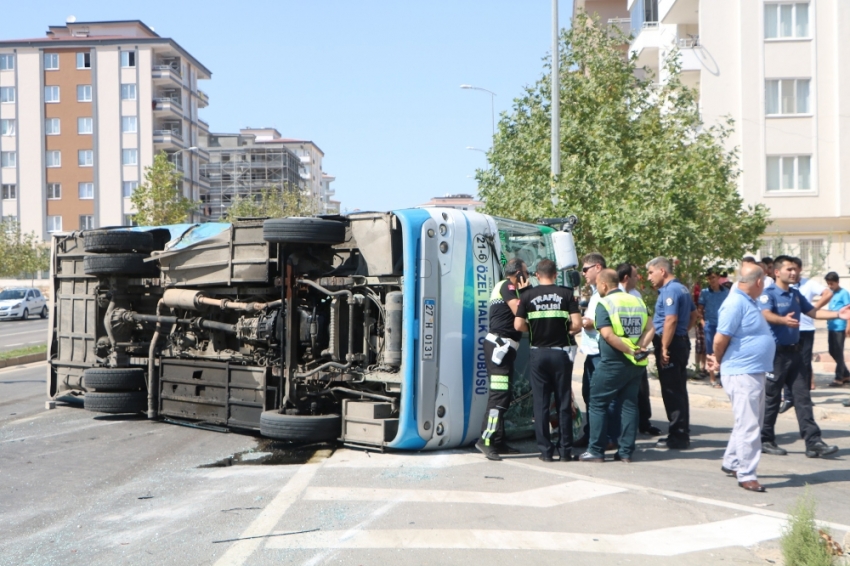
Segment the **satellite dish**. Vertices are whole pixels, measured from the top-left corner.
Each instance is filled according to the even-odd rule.
[[[69,24],[77,22],[76,21],[76,17],[73,15],[71,15],[66,18],[66,23],[70,23]]]

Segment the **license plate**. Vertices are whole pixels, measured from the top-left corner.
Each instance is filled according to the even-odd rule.
[[[423,306],[422,349],[422,360],[432,360],[434,356],[435,331],[436,299],[424,299]]]

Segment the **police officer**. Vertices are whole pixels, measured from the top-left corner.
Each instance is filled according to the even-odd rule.
[[[850,319],[850,305],[838,311],[817,310],[793,285],[799,281],[800,268],[793,257],[782,255],[774,258],[775,283],[760,296],[759,303],[763,315],[769,324],[776,343],[773,372],[767,374],[765,415],[761,435],[763,453],[774,455],[786,455],[787,451],[775,444],[775,424],[779,410],[783,385],[790,385],[800,433],[806,444],[806,456],[811,458],[833,454],[838,450],[837,446],[830,446],[823,442],[820,430],[814,419],[809,383],[800,352],[800,318],[803,313],[814,319]]]
[[[595,324],[600,333],[600,359],[593,376],[590,396],[591,432],[588,450],[578,458],[586,462],[603,462],[607,436],[607,409],[613,399],[617,399],[621,409],[621,426],[618,452],[614,459],[629,463],[634,450],[638,424],[638,414],[637,399],[641,378],[645,371],[647,354],[646,349],[654,334],[652,327],[647,325],[648,317],[646,306],[642,300],[619,289],[617,272],[606,268],[597,277],[597,289],[601,297],[595,315]]]
[[[657,257],[647,264],[648,278],[658,292],[653,321],[655,336],[653,341],[663,399],[669,423],[668,437],[658,441],[657,448],[684,449],[689,448],[689,405],[686,368],[690,353],[689,329],[693,327],[697,314],[690,292],[673,275],[670,261],[663,257]]]
[[[548,259],[538,262],[536,276],[541,284],[522,293],[516,313],[514,324],[517,331],[529,331],[531,345],[529,379],[532,390],[534,424],[536,441],[541,453],[540,460],[552,462],[555,448],[550,439],[549,411],[553,392],[558,412],[559,430],[559,450],[561,462],[571,460],[572,438],[572,403],[571,380],[573,365],[568,353],[571,348],[569,334],[578,332],[581,327],[581,315],[572,290],[555,284],[557,269],[554,262]]]
[[[485,360],[490,381],[490,389],[487,410],[482,428],[482,434],[475,447],[485,455],[487,459],[497,461],[501,460],[500,454],[519,452],[505,444],[504,429],[504,415],[511,403],[511,387],[518,344],[523,334],[514,328],[514,320],[519,302],[520,291],[529,288],[528,273],[525,263],[520,258],[513,258],[507,262],[505,269],[506,279],[498,282],[492,292],[489,304],[489,332],[483,345]]]

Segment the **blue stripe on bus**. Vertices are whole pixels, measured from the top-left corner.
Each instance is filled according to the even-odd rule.
[[[419,435],[416,418],[416,365],[420,339],[418,335],[419,327],[417,270],[419,263],[418,257],[422,224],[430,218],[430,214],[423,209],[393,211],[401,223],[403,247],[404,272],[403,303],[403,324],[406,341],[403,345],[403,369],[398,431],[395,438],[388,446],[392,448],[414,450],[422,449],[426,444],[426,440]]]
[[[475,358],[476,347],[475,338],[475,279],[473,255],[473,249],[470,224],[468,216],[464,215],[467,229],[467,234],[464,283],[462,326],[462,335],[463,345],[462,350],[463,380],[464,419],[462,439],[466,438],[469,422],[473,394]]]

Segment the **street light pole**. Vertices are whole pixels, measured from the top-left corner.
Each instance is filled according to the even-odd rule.
[[[555,179],[560,173],[560,140],[559,129],[560,107],[559,62],[559,41],[558,34],[559,30],[558,13],[558,0],[552,0],[552,56],[551,83],[552,99],[551,108],[552,112],[551,123],[551,170],[553,194],[552,193],[553,205],[556,204],[556,198],[554,192],[554,185]]]
[[[493,139],[495,136],[495,122],[494,101],[495,93],[487,89],[466,84],[462,84],[459,88],[466,89],[477,90],[489,93],[491,96],[491,121],[492,133]]]

